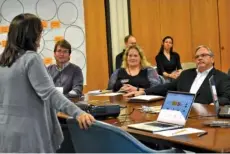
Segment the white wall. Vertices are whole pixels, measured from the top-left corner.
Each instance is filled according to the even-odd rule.
[[[127,0],[110,0],[110,7],[111,31],[112,43],[113,67],[115,70],[115,61],[116,55],[120,53],[123,50],[124,46],[124,37],[129,34],[128,17]]]

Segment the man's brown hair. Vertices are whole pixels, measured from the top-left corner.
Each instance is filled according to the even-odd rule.
[[[61,40],[57,42],[56,42],[54,50],[55,53],[56,51],[58,46],[63,47],[61,48],[65,48],[69,50],[69,54],[71,54],[71,46],[69,42],[64,39],[62,40]]]

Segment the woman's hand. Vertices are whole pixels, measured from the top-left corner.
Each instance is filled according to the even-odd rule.
[[[129,92],[129,93],[122,95],[125,97],[132,97],[142,95],[146,93],[143,91],[132,91],[134,92]]]
[[[123,91],[128,92],[132,92],[137,91],[137,87],[135,87],[129,84],[124,84],[121,88],[120,90]]]
[[[93,116],[91,114],[85,113],[80,114],[77,118],[76,118],[78,122],[81,129],[87,129],[91,124],[92,126],[92,124],[95,120]]]
[[[175,71],[172,73],[171,74],[172,77],[171,78],[175,79],[179,77],[182,71],[180,70],[176,70],[178,71]]]
[[[176,73],[174,72],[168,75],[169,78],[176,79],[178,77]]]

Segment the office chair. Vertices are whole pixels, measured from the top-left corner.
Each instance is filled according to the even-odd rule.
[[[159,75],[159,76],[161,83],[161,84],[165,84],[166,82],[163,76]]]
[[[166,83],[164,77],[158,74],[160,79],[161,83],[162,84]],[[156,70],[157,74],[158,72],[157,66],[152,66],[152,68]]]
[[[153,68],[158,72],[157,66],[152,66],[152,68]]]
[[[196,68],[196,63],[192,62],[186,62],[181,64],[183,70],[191,69],[192,68]]]
[[[229,69],[227,74],[230,76],[230,69]]]
[[[79,128],[78,122],[74,119],[67,119],[68,128],[69,128],[75,152],[80,153],[157,153],[161,152],[164,153],[170,153],[175,152],[174,149],[157,151],[151,149],[147,147],[136,139],[131,135],[123,130],[119,128],[109,124],[103,122],[97,121],[93,124],[87,130],[83,130]]]

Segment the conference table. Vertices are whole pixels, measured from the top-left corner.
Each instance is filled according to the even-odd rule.
[[[127,125],[135,123],[147,122],[148,121],[153,121],[157,119],[158,114],[148,113],[144,112],[141,109],[142,106],[158,106],[163,104],[163,100],[147,102],[129,102],[128,99],[121,96],[109,96],[111,97],[103,96],[89,96],[87,100],[89,104],[95,105],[118,104],[122,107],[121,110],[120,115],[116,118],[113,117],[102,120],[105,122],[117,126],[131,134],[139,140],[148,143],[157,144],[169,147],[173,147],[190,151],[197,152],[230,152],[230,139],[229,135],[230,131],[230,128],[210,127],[204,125],[203,123],[207,121],[217,120],[218,119],[215,115],[215,111],[214,106],[210,105],[206,105],[194,103],[191,110],[187,121],[185,127],[194,128],[204,130],[208,132],[208,134],[198,138],[197,134],[182,135],[180,136],[167,137],[155,134],[145,131],[128,128]],[[58,118],[66,118],[69,116],[62,113],[58,113]],[[74,102],[78,102],[78,99],[74,99],[70,99]],[[226,120],[230,120],[230,119],[223,119]]]

